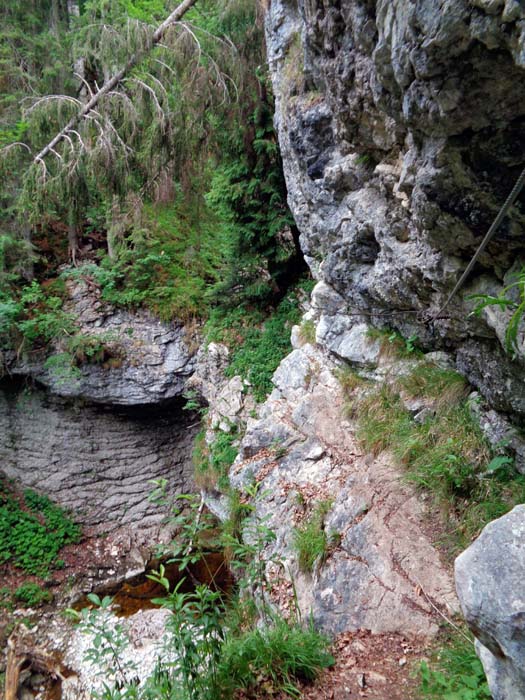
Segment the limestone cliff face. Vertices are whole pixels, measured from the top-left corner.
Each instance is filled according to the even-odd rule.
[[[465,286],[440,319],[428,324],[423,315],[439,310],[506,197],[525,161],[525,8],[515,0],[323,0],[272,0],[266,18],[268,56],[277,102],[276,116],[289,193],[289,202],[301,233],[301,244],[314,276],[325,284],[318,314],[317,341],[339,354],[345,337],[358,321],[398,329],[406,336],[417,335],[422,347],[452,351],[458,367],[497,410],[525,417],[524,358],[511,359],[502,349],[506,318],[503,312],[486,311],[480,319],[468,315],[473,305],[465,297],[476,292],[497,293],[525,263],[523,197],[499,230]]]
[[[182,396],[188,380],[195,373],[199,344],[196,332],[179,323],[163,323],[145,311],[129,312],[115,309],[101,303],[95,291],[82,281],[70,285],[67,309],[74,313],[82,333],[88,337],[103,340],[113,355],[108,362],[97,364],[85,362],[62,373],[47,365],[41,353],[33,353],[21,358],[12,358],[0,387],[0,470],[19,484],[46,494],[73,512],[77,520],[99,531],[108,531],[118,527],[132,528],[134,540],[144,539],[148,530],[162,522],[163,514],[149,499],[153,480],[165,479],[169,494],[183,493],[193,490],[192,442],[197,429],[195,418],[182,408],[185,401]],[[57,347],[49,348],[49,352],[61,353],[58,340]]]
[[[51,496],[53,500],[72,510],[76,520],[105,532],[117,526],[134,526],[137,534],[161,522],[163,515],[156,504],[149,502],[153,479],[166,479],[170,493],[181,493],[193,489],[191,453],[195,428],[188,429],[189,417],[182,412],[180,402],[154,409],[143,406],[125,409],[108,406],[104,408],[60,399],[38,389],[27,392],[17,383],[8,382],[0,386],[0,470],[20,484]]]

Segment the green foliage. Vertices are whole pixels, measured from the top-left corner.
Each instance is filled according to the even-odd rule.
[[[15,590],[14,595],[16,600],[26,605],[26,607],[38,607],[46,603],[49,603],[52,599],[52,594],[47,590],[35,583],[31,582],[26,582],[21,585]]]
[[[316,564],[320,564],[327,556],[331,538],[325,531],[324,520],[331,507],[332,503],[329,499],[316,503],[310,515],[302,525],[294,529],[293,536],[293,545],[297,555],[300,570],[307,573],[312,572]]]
[[[238,441],[239,437],[237,429],[233,427],[231,431],[227,433],[219,430],[215,432],[215,440],[209,447],[205,443],[205,430],[201,431],[196,437],[193,454],[194,474],[195,481],[198,487],[208,489],[218,488],[225,491],[229,489],[228,472],[238,453]]]
[[[261,679],[266,679],[267,684],[276,689],[280,689],[290,697],[301,697],[297,687],[297,680],[312,681],[322,669],[333,664],[334,660],[327,650],[327,640],[310,626],[304,628],[296,624],[291,624],[279,618],[272,626],[248,631],[239,637],[229,637],[224,646],[218,669],[219,688],[221,693],[218,697],[229,698],[233,697],[234,691],[240,689],[253,692],[260,688]]]
[[[465,546],[489,521],[502,515],[525,498],[525,479],[509,468],[509,460],[493,454],[466,402],[463,381],[453,372],[424,364],[414,369],[413,373],[398,380],[398,386],[384,384],[350,400],[350,409],[358,420],[358,436],[365,448],[375,454],[387,449],[391,450],[396,460],[407,469],[407,478],[419,487],[431,493],[453,523],[453,539],[455,548]],[[424,420],[416,422],[404,406],[399,393],[399,389],[409,392],[412,396],[435,397],[434,408]]]
[[[242,123],[244,130],[230,137],[230,157],[214,170],[207,201],[230,226],[230,253],[224,277],[214,289],[214,296],[223,303],[235,308],[239,303],[256,303],[260,305],[271,301],[287,287],[290,268],[301,269],[297,243],[294,237],[296,229],[286,202],[286,191],[278,147],[272,121],[273,110],[270,102],[262,101]],[[264,94],[269,95],[265,87]]]
[[[491,696],[481,663],[475,652],[473,642],[469,642],[461,636],[457,635],[442,648],[430,666],[424,661],[421,665],[420,672],[422,700],[490,700]]]
[[[304,626],[295,619],[286,621],[271,613],[271,608],[264,598],[264,590],[268,587],[262,550],[275,536],[256,515],[253,505],[248,507],[238,535],[229,534],[236,570],[241,577],[239,584],[241,590],[260,590],[262,597],[264,626],[256,625],[256,620],[246,614],[245,596],[225,598],[219,590],[200,584],[191,592],[182,592],[183,580],[172,589],[163,565],[149,577],[166,589],[166,596],[154,601],[171,611],[167,624],[163,656],[151,677],[141,687],[134,683],[135,668],[122,662],[122,654],[129,642],[125,625],[109,617],[112,599],[88,596],[95,609],[69,612],[81,625],[81,629],[93,637],[87,656],[104,680],[102,691],[93,694],[101,700],[155,700],[162,698],[181,700],[233,700],[240,692],[251,693],[265,687],[270,694],[300,697],[296,682],[313,680],[321,669],[333,664],[334,660],[328,651],[328,640],[313,629],[312,625]],[[187,506],[174,511],[173,524],[179,531],[179,538],[170,549],[172,559],[184,571],[203,557],[203,543],[208,543],[215,524],[201,509],[196,497],[180,496],[179,503]],[[165,499],[164,484],[158,484],[157,498]],[[257,486],[247,489],[251,498],[257,497]]]
[[[0,326],[2,333],[0,340],[7,344],[15,339],[21,340],[24,347],[29,348],[45,347],[57,339],[74,333],[76,328],[73,316],[62,309],[63,297],[53,293],[53,289],[46,291],[35,279],[30,284],[23,287],[17,297],[10,296],[4,292],[3,299],[0,291]]]
[[[47,497],[39,495],[32,491],[25,491],[23,499],[17,499],[9,491],[5,483],[0,480],[0,563],[11,563],[29,573],[41,576],[47,576],[51,567],[57,564],[57,558],[60,550],[64,545],[79,541],[81,535],[80,528],[70,520],[61,508],[51,502]]]
[[[71,272],[69,276],[87,276],[100,286],[102,299],[116,306],[132,308],[143,306],[150,309],[160,318],[167,321],[176,318],[184,320],[194,317],[207,317],[209,306],[206,294],[209,286],[216,282],[223,266],[227,244],[224,238],[224,226],[210,212],[201,201],[189,202],[180,198],[171,205],[145,206],[140,221],[132,224],[128,233],[121,237],[112,258],[104,256],[99,265],[89,263]]]
[[[299,321],[301,314],[299,306],[301,295],[309,285],[309,281],[293,289],[280,303],[273,314],[267,316],[266,320],[262,322],[263,317],[261,313],[248,310],[242,307],[230,311],[218,310],[213,313],[206,327],[208,340],[226,342],[231,348],[230,364],[227,370],[227,376],[239,375],[251,384],[253,395],[257,401],[262,402],[272,389],[271,379],[280,362],[291,349],[290,338],[291,326]]]
[[[79,623],[79,628],[82,633],[92,635],[92,644],[85,653],[85,658],[93,667],[94,674],[103,678],[103,693],[93,692],[93,697],[102,700],[109,700],[113,698],[133,697],[133,695],[113,695],[114,691],[130,681],[130,675],[135,669],[131,661],[127,661],[122,658],[123,653],[130,643],[130,639],[125,626],[122,622],[118,622],[111,616],[112,598],[106,595],[101,599],[97,594],[91,593],[87,596],[93,608],[85,608],[79,612],[73,609],[67,609],[67,615],[73,620]],[[109,678],[115,678],[115,688],[105,680]]]
[[[488,306],[497,307],[502,310],[507,310],[512,312],[508,320],[505,335],[505,348],[509,354],[514,355],[518,353],[519,349],[519,334],[525,312],[525,269],[522,269],[519,273],[514,276],[514,280],[502,290],[498,296],[483,294],[473,295],[467,298],[478,302],[473,313],[479,316]]]
[[[295,228],[286,203],[286,192],[272,119],[273,105],[268,79],[262,68],[264,56],[262,21],[255,3],[237,0],[222,5],[204,0],[186,16],[192,31],[179,24],[165,41],[171,45],[154,49],[101,106],[97,117],[86,121],[55,148],[56,155],[26,171],[23,188],[15,173],[23,173],[28,161],[23,148],[8,150],[19,155],[7,168],[9,225],[18,231],[0,238],[0,344],[12,350],[43,348],[58,339],[62,346],[47,366],[60,381],[74,378],[81,361],[104,361],[106,350],[79,336],[73,316],[65,312],[57,298],[43,289],[43,277],[52,278],[65,259],[49,254],[53,232],[75,231],[96,244],[96,252],[88,256],[89,261],[65,274],[88,278],[100,287],[103,301],[127,308],[147,307],[163,320],[207,318],[212,304],[230,308],[254,302],[261,307],[281,299],[301,268]],[[76,57],[82,56],[86,82],[92,87],[148,43],[151,27],[173,8],[162,0],[92,0],[84,3],[80,18],[69,18],[64,5],[59,23],[49,16],[46,0],[38,0],[35,9],[39,20],[27,27],[26,16],[10,6],[7,18],[39,41],[52,34],[63,62],[53,99],[28,99],[24,120],[16,109],[4,139],[23,140],[36,151],[78,107],[74,100],[82,86],[68,72]],[[273,335],[280,346],[280,327],[253,330],[249,342],[255,343],[260,334],[265,336],[254,378],[255,390],[260,397],[270,388],[269,376],[276,361],[265,335]],[[28,214],[37,231],[37,280],[29,284],[32,254],[26,231]],[[40,286],[41,294],[30,302],[19,293],[20,285],[33,293]],[[17,210],[23,214],[24,228],[12,218]],[[28,62],[28,73],[40,64]],[[237,358],[247,373],[246,359]]]

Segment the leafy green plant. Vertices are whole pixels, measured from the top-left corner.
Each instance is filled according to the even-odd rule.
[[[503,310],[507,310],[512,311],[507,323],[507,327],[505,333],[505,346],[508,353],[512,354],[516,354],[519,349],[518,344],[519,338],[518,336],[525,312],[525,269],[522,269],[515,277],[514,281],[503,289],[498,296],[483,294],[470,295],[468,299],[478,302],[472,313],[479,316],[488,307],[497,307]]]
[[[130,644],[130,638],[125,624],[112,615],[113,599],[109,596],[105,596],[101,599],[97,594],[91,593],[87,596],[92,606],[81,610],[67,609],[66,614],[79,625],[80,632],[92,636],[92,643],[85,653],[85,659],[92,664],[95,675],[103,678],[102,685],[103,689],[101,693],[94,691],[93,696],[102,700],[110,700],[115,697],[133,697],[133,692],[124,695],[114,694],[127,685],[133,690],[132,678],[136,669],[132,661],[123,659],[123,653]]]
[[[59,338],[73,335],[77,329],[74,315],[61,309],[64,301],[62,297],[47,293],[37,281],[33,280],[30,285],[23,288],[17,303],[17,312],[13,331],[20,334],[27,349],[46,346]]]
[[[422,662],[420,669],[420,675],[421,683],[420,688],[422,700],[490,700],[491,696],[481,662],[476,655],[473,642],[469,642],[460,635],[456,636],[441,648],[431,663]]]
[[[327,556],[331,538],[325,530],[324,524],[324,520],[331,507],[332,503],[329,499],[316,503],[310,515],[302,525],[294,529],[293,536],[293,544],[298,560],[300,570],[304,572],[312,572],[315,565],[321,563]]]
[[[4,482],[0,481],[0,563],[12,563],[30,573],[45,577],[56,562],[59,551],[66,544],[80,541],[81,529],[66,515],[62,509],[51,502],[47,497],[39,495],[32,491],[25,491],[23,499],[17,499],[9,491]]]
[[[172,612],[167,625],[168,646],[176,652],[170,664],[170,672],[174,678],[180,677],[184,695],[193,700],[205,700],[210,697],[210,689],[217,687],[217,668],[222,651],[225,632],[223,628],[222,619],[224,611],[224,603],[220,591],[214,591],[205,585],[198,585],[192,593],[184,593],[179,590],[185,580],[181,580],[171,591],[169,582],[165,577],[162,565],[159,572],[148,577],[159,583],[166,589],[167,596],[153,600]],[[204,660],[206,664],[206,673],[202,667]]]
[[[16,600],[23,603],[28,607],[38,607],[46,603],[48,603],[52,600],[52,596],[51,592],[32,582],[25,582],[15,590],[14,595]]]

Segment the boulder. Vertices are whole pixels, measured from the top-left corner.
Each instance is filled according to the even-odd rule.
[[[494,700],[523,700],[525,696],[525,589],[525,505],[518,505],[509,513],[486,526],[476,541],[457,558],[455,565],[456,587],[462,610],[469,625],[477,638],[476,647],[485,670]]]

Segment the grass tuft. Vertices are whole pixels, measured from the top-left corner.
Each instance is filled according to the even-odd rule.
[[[433,399],[437,405],[445,407],[458,404],[461,400],[465,399],[468,393],[468,386],[464,378],[454,370],[441,368],[433,363],[429,362],[421,362],[407,375],[400,379],[400,385],[410,396]]]
[[[221,697],[231,698],[235,691],[242,690],[247,692],[260,691],[263,686],[273,695],[272,689],[276,692],[280,690],[290,697],[301,697],[296,681],[313,681],[321,669],[333,665],[335,661],[328,650],[328,639],[309,626],[305,628],[297,624],[292,624],[282,619],[276,619],[273,625],[267,628],[251,630],[239,637],[230,637],[224,644],[219,665],[217,684],[221,691]]]
[[[390,329],[381,329],[370,327],[367,332],[367,336],[372,340],[379,341],[381,348],[381,355],[386,358],[411,359],[416,359],[424,354],[417,343],[418,339],[416,335],[406,338],[397,331]]]
[[[310,320],[303,320],[300,326],[299,331],[299,337],[302,343],[306,344],[310,344],[314,345],[316,342],[316,328],[315,324],[313,320],[309,319]]]
[[[399,379],[395,385],[385,383],[354,401],[354,414],[357,418],[357,436],[365,449],[375,455],[387,449],[391,451],[397,462],[405,468],[407,479],[423,490],[433,495],[435,503],[445,516],[448,525],[452,524],[451,543],[454,552],[463,547],[491,520],[502,515],[525,498],[525,477],[515,474],[506,459],[501,469],[491,470],[488,466],[494,462],[491,448],[471,412],[465,399],[465,386],[456,373],[424,366],[407,377]],[[403,404],[399,391],[407,391],[407,385],[413,397],[437,397],[433,412],[423,422],[416,422]]]
[[[331,508],[332,500],[324,500],[318,502],[307,520],[300,526],[294,529],[293,538],[293,545],[297,555],[300,570],[305,573],[311,573],[318,562],[321,563],[326,557],[331,543],[331,539],[325,530],[324,523],[325,518]]]

